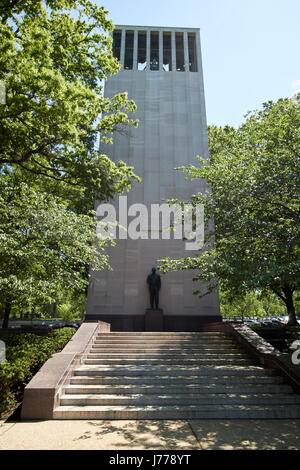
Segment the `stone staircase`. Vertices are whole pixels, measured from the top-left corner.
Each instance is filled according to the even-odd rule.
[[[256,365],[231,337],[221,333],[148,333],[113,332],[98,334],[83,360],[83,364],[75,369],[69,385],[64,385],[59,404],[54,410],[53,419],[259,419],[300,418],[300,395],[295,394],[289,385],[284,384],[283,378],[277,375],[275,370]]]

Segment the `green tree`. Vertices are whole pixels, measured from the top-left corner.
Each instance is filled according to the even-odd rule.
[[[231,297],[230,293],[228,293],[221,291],[220,296],[221,312],[222,316],[230,318],[237,316],[241,317],[243,322],[245,317],[262,317],[266,316],[266,312],[263,305],[256,292],[250,292],[245,295],[238,297],[240,296]]]
[[[209,128],[209,138],[211,161],[209,166],[207,161],[199,157],[200,167],[193,166],[182,169],[190,179],[204,178],[213,191],[200,193],[192,199],[196,203],[202,203],[205,207],[206,223],[214,217],[215,229],[207,230],[204,248],[197,257],[178,260],[164,259],[161,267],[164,271],[184,269],[198,270],[194,280],[202,279],[210,284],[207,293],[216,287],[215,279],[219,278],[220,287],[236,296],[258,289],[262,291],[271,290],[284,302],[288,313],[290,326],[297,324],[295,313],[294,297],[300,286],[299,251],[299,202],[300,160],[299,156],[300,140],[300,106],[298,100],[280,99],[277,103],[269,102],[264,104],[263,109],[249,114],[244,124],[237,130],[231,127],[219,128],[214,126]],[[200,296],[207,292],[196,291]],[[216,245],[212,244],[214,234]]]
[[[72,291],[67,292],[63,290],[56,299],[56,307],[57,317],[65,321],[72,321],[78,319],[82,320],[86,312],[86,297],[85,293],[80,293]]]
[[[88,267],[92,264],[94,269],[100,269],[108,263],[104,251],[107,241],[96,239],[93,207],[95,196],[102,201],[129,189],[133,179],[138,179],[131,167],[120,161],[115,163],[95,149],[98,137],[107,142],[112,142],[113,132],[128,125],[136,126],[137,122],[131,117],[136,105],[123,92],[107,99],[103,95],[103,84],[107,76],[118,72],[120,64],[112,55],[112,40],[108,33],[113,30],[113,24],[108,18],[105,9],[88,0],[47,0],[43,1],[3,0],[0,4],[0,79],[6,86],[6,104],[0,104],[0,238],[0,303],[4,313],[4,327],[7,323],[12,308],[20,312],[22,308],[28,310],[57,300],[62,292],[70,291],[77,296],[85,290],[88,282]]]
[[[266,291],[261,294],[259,298],[267,316],[283,316],[286,314],[286,310],[285,305],[280,298],[271,291]],[[294,299],[295,305],[296,303],[296,299]]]
[[[89,215],[78,215],[68,209],[66,203],[57,201],[52,195],[41,194],[30,188],[24,183],[16,188],[12,186],[7,182],[0,180],[0,296],[5,307],[3,327],[7,327],[11,309],[14,304],[23,305],[29,309],[37,303],[53,302],[59,294],[63,288],[71,291],[84,289],[88,282],[85,275],[86,265],[92,265],[94,270],[101,269],[108,264],[108,259],[103,251],[109,240],[97,237],[94,219]]]
[[[74,309],[74,307],[70,301],[66,299],[65,303],[60,304],[58,307],[57,311],[59,318],[63,320],[64,321],[72,321],[76,319],[74,318],[77,318],[79,314],[78,310]]]
[[[73,205],[89,209],[96,193],[100,199],[106,199],[129,188],[134,175],[133,169],[122,162],[114,163],[106,156],[95,150],[96,139],[99,134],[104,141],[111,142],[112,133],[120,126],[137,124],[126,114],[135,111],[135,103],[127,98],[127,93],[122,93],[110,98],[103,97],[103,83],[107,76],[116,73],[121,65],[113,56],[111,48],[112,40],[108,33],[114,28],[105,10],[89,0],[49,0],[43,1],[5,0],[0,3],[0,80],[6,84],[6,104],[0,105],[0,167],[15,171],[22,170],[22,179],[34,177],[35,183],[40,182],[42,187],[73,200]]]

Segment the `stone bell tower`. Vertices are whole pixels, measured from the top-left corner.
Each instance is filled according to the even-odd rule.
[[[133,117],[139,120],[138,128],[131,128],[115,133],[113,145],[102,145],[101,150],[114,161],[121,160],[134,167],[135,173],[142,178],[142,183],[134,182],[127,199],[128,208],[134,204],[144,204],[149,208],[154,204],[161,204],[163,199],[176,198],[187,201],[206,184],[200,181],[188,182],[183,173],[174,169],[180,166],[197,165],[196,154],[208,158],[208,142],[199,29],[137,26],[116,26],[113,35],[113,53],[119,60],[122,67],[118,74],[109,78],[105,86],[105,96],[110,97],[127,90],[129,98],[135,101],[138,110]],[[165,257],[176,258],[194,256],[198,252],[186,251],[184,239],[165,239],[161,230],[151,235],[149,226],[137,239],[116,239],[116,246],[109,249],[111,271],[91,272],[86,320],[102,320],[111,323],[113,331],[145,331],[145,310],[149,305],[149,295],[146,280],[151,268],[157,265],[157,260]],[[219,300],[217,292],[200,299],[192,293],[200,286],[192,280],[196,273],[189,270],[161,275],[160,307],[164,310],[164,331],[200,331],[203,323],[220,321]],[[113,202],[118,215],[118,197]]]

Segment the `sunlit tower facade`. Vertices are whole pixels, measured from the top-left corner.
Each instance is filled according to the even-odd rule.
[[[208,158],[208,143],[200,39],[200,29],[117,25],[113,33],[113,52],[121,64],[121,70],[115,75],[110,77],[105,84],[105,97],[112,97],[118,93],[127,91],[129,98],[135,101],[137,110],[133,117],[139,120],[138,128],[121,129],[115,133],[113,145],[102,145],[101,150],[116,162],[121,160],[134,167],[135,173],[142,178],[142,183],[134,182],[127,199],[128,208],[137,203],[147,205],[150,214],[152,204],[161,204],[165,199],[176,198],[186,201],[206,186],[204,181],[187,181],[183,173],[174,169],[181,166],[197,165],[196,154]],[[150,227],[137,239],[116,239],[116,246],[109,249],[111,270],[91,273],[86,320],[100,320],[110,322],[114,331],[145,331],[145,309],[150,306],[146,279],[152,267],[157,265],[157,260],[165,257],[176,258],[195,256],[197,252],[187,251],[184,239],[164,239],[161,229],[153,237]],[[163,275],[160,296],[160,307],[164,310],[164,331],[200,331],[205,323],[220,321],[219,299],[217,291],[201,298],[192,294],[200,285],[191,280],[197,272],[181,271]],[[114,201],[118,213],[118,197]]]

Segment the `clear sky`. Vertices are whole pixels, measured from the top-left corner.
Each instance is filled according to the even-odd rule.
[[[291,96],[296,92],[300,92],[300,0],[118,0],[97,0],[98,4],[106,7],[114,24],[154,26],[187,27],[200,28],[206,99],[207,120],[209,124],[240,126],[247,111],[260,108],[263,102]]]

